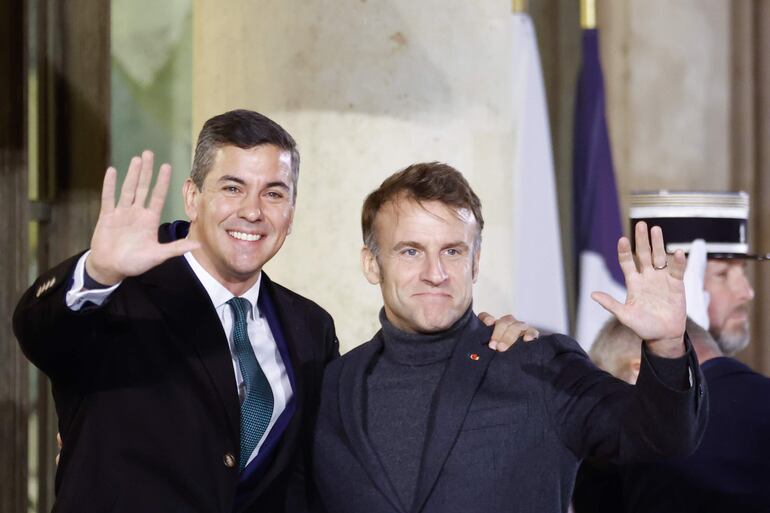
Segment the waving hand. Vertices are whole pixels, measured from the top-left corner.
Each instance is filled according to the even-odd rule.
[[[635,228],[636,250],[636,263],[629,239],[622,237],[618,243],[618,259],[626,281],[627,295],[625,303],[620,303],[604,292],[593,292],[591,297],[647,342],[651,351],[662,356],[673,357],[680,356],[684,351],[683,337],[686,319],[685,294],[683,279],[686,260],[683,252],[679,250],[672,255],[666,255],[662,231],[659,227],[653,227],[648,237],[647,225],[643,222],[638,222]]]
[[[115,202],[116,170],[112,167],[107,169],[103,184],[100,213],[91,241],[91,253],[86,262],[86,271],[94,280],[105,285],[112,285],[127,277],[138,275],[158,265],[166,260],[197,248],[198,243],[184,239],[165,244],[158,243],[157,232],[170,180],[171,167],[167,164],[160,165],[157,182],[150,193],[153,171],[153,153],[145,150],[140,157],[132,158],[116,205]]]

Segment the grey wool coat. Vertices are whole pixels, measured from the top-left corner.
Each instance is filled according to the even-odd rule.
[[[531,343],[517,343],[506,353],[496,353],[485,346],[492,332],[474,316],[450,358],[433,400],[414,504],[401,504],[365,432],[366,372],[382,349],[382,334],[331,363],[325,371],[319,417],[314,437],[313,464],[320,509],[333,513],[388,513],[567,512],[579,461],[590,455],[618,462],[644,460],[692,453],[706,428],[707,394],[698,364],[688,340],[686,356],[671,360],[657,358],[644,348],[637,386],[631,386],[596,368],[575,341],[563,335],[545,336]],[[399,436],[399,426],[393,426],[394,436]],[[689,367],[691,384],[686,384]]]

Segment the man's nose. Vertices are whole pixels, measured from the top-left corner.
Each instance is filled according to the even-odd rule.
[[[425,261],[421,278],[426,282],[435,285],[439,285],[445,281],[448,276],[444,268],[439,256],[427,256]]]
[[[753,288],[750,283],[748,278],[745,273],[741,273],[739,280],[738,287],[738,294],[740,299],[747,302],[753,300],[755,293]]]
[[[261,217],[261,208],[259,196],[254,197],[248,196],[243,200],[238,213],[240,217],[250,222],[257,222]]]

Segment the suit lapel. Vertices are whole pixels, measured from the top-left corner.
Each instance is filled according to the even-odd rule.
[[[456,440],[473,398],[495,353],[486,346],[491,334],[491,329],[486,327],[474,316],[459,341],[448,364],[447,368],[438,386],[434,409],[429,424],[419,479],[412,511],[417,512],[421,510],[430,495],[442,468]]]
[[[147,273],[141,278],[152,301],[169,319],[168,325],[174,329],[174,334],[182,343],[193,346],[223,404],[230,432],[235,442],[239,441],[239,422],[240,408],[234,372],[227,339],[215,310],[207,293],[185,261],[183,257],[176,257],[165,262]]]
[[[375,358],[382,350],[382,336],[378,333],[372,340],[354,352],[344,361],[339,380],[338,397],[341,422],[350,444],[350,448],[376,487],[387,499],[397,511],[405,511],[392,484],[388,478],[377,454],[366,434],[365,423],[365,409],[366,375]]]
[[[269,294],[275,308],[275,313],[278,318],[267,322],[271,325],[276,322],[280,323],[280,327],[287,346],[290,361],[284,362],[290,375],[293,375],[293,390],[294,412],[275,450],[273,460],[264,473],[256,483],[253,492],[249,494],[252,498],[258,497],[274,480],[280,472],[288,468],[292,456],[297,447],[297,443],[304,420],[302,404],[305,399],[304,376],[297,370],[302,368],[302,362],[311,360],[313,355],[312,350],[313,341],[309,340],[309,331],[305,318],[297,308],[292,297],[287,294],[281,292],[279,288],[273,286],[267,275],[263,273],[260,294]]]

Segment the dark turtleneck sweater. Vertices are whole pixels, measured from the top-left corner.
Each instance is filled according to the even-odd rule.
[[[447,331],[431,334],[409,333],[399,330],[387,320],[384,309],[380,313],[381,329],[377,336],[383,338],[383,350],[374,364],[366,379],[366,427],[368,436],[380,460],[404,507],[409,510],[414,499],[432,404],[437,387],[457,342],[473,315],[471,307]]]

